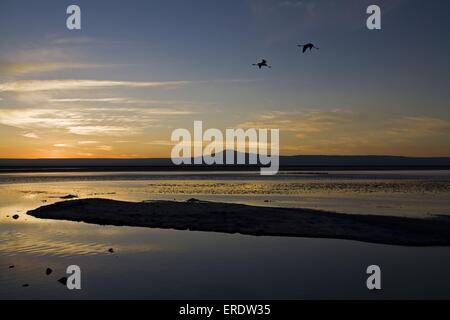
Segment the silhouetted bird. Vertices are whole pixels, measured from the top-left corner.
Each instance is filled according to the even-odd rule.
[[[266,60],[262,59],[262,61],[260,63],[252,64],[254,66],[258,66],[260,70],[263,67],[271,68],[273,66],[268,65]]]
[[[320,49],[315,46],[315,45],[311,43],[306,43],[308,44],[300,45],[296,45],[301,48],[303,47],[303,51],[301,52],[305,53],[309,48],[310,52],[312,49],[316,49],[318,50]]]

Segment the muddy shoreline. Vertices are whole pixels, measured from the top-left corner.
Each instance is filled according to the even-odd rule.
[[[130,226],[183,230],[216,232],[260,236],[273,236],[323,238],[353,240],[371,243],[407,246],[450,246],[450,216],[436,216],[421,219],[385,216],[347,214],[306,209],[262,207],[234,204],[201,201],[193,199],[186,202],[164,201],[129,202],[105,199],[82,199],[60,202],[28,211],[27,214],[38,218],[82,222],[101,225]]]

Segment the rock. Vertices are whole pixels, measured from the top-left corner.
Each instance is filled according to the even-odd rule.
[[[51,268],[47,268],[45,273],[46,273],[47,276],[51,274],[53,271]]]
[[[17,214],[16,214],[11,217],[15,220],[19,219],[20,216]]]
[[[109,254],[110,253],[114,253],[114,249],[113,248],[109,248],[111,249],[108,249]]]
[[[77,197],[79,196],[70,194],[65,196],[60,197],[60,199],[70,199],[79,198]]]
[[[65,286],[67,285],[67,281],[68,279],[67,277],[63,277],[59,279],[58,282]]]
[[[190,198],[192,199],[188,199],[186,202],[190,203],[201,202],[201,200],[194,198]]]
[[[22,287],[29,287],[29,284],[23,284]]]
[[[10,265],[9,268],[10,269],[15,268],[15,266],[14,265]]]

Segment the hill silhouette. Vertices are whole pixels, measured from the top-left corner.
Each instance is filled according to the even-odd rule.
[[[217,165],[209,166],[204,164],[198,165],[193,165],[195,159],[191,158],[192,165],[175,166],[170,158],[136,158],[128,159],[114,158],[50,159],[0,159],[0,172],[23,171],[45,171],[49,170],[74,171],[79,171],[98,170],[102,171],[117,170],[134,171],[147,170],[152,171],[165,170],[228,170],[232,169],[241,170],[250,170],[262,167],[259,162],[255,165],[248,165],[250,156],[247,152],[244,155],[246,165]],[[357,156],[335,155],[300,155],[296,156],[280,156],[280,170],[305,170],[312,169],[316,170],[351,169],[359,170],[372,169],[450,169],[450,157],[415,157],[393,156],[381,156],[365,155]],[[221,152],[218,157],[222,157],[225,163],[225,152]],[[235,160],[239,153],[235,151],[234,154]]]

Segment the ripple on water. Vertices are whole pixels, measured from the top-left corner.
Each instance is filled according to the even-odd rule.
[[[110,247],[106,243],[65,240],[49,237],[44,238],[34,234],[29,234],[13,231],[8,231],[0,234],[0,255],[7,256],[14,256],[22,254],[28,254],[38,256],[47,256],[49,255],[61,257],[68,257],[76,255],[83,256],[107,254],[106,249],[104,249]]]

